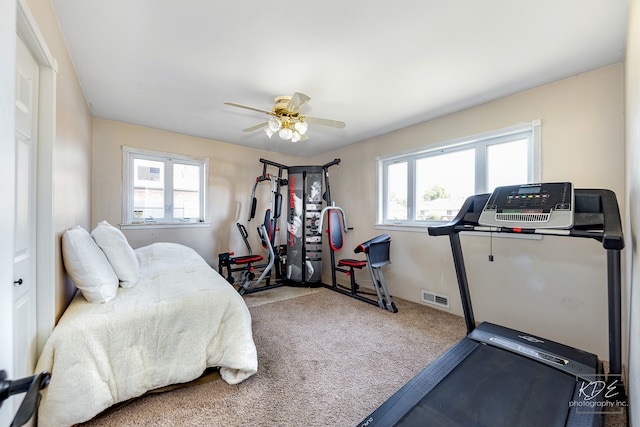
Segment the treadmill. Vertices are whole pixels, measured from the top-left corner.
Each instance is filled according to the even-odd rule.
[[[604,406],[614,407],[621,412],[626,404],[626,396],[621,375],[621,251],[625,247],[617,199],[613,191],[597,189],[574,189],[570,183],[550,183],[519,186],[499,187],[491,194],[474,195],[468,198],[455,218],[447,224],[427,228],[431,236],[449,236],[468,335],[422,371],[361,422],[357,426],[492,426],[599,426],[603,424]],[[538,234],[594,239],[602,243],[607,259],[609,352],[610,367],[609,375],[605,376],[602,364],[596,355],[536,336],[486,322],[476,326],[460,240],[460,232],[470,232]]]

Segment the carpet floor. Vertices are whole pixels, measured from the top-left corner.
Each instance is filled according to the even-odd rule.
[[[427,306],[394,298],[400,312],[392,313],[325,289],[297,290],[278,288],[245,296],[252,318],[259,365],[257,374],[238,385],[228,385],[214,372],[187,387],[174,388],[160,393],[151,393],[106,411],[82,426],[305,426],[355,426],[426,366],[466,335],[463,318]],[[614,422],[606,425],[625,425]]]

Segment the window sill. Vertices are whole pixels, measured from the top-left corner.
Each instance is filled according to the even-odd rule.
[[[374,228],[381,230],[400,231],[415,232],[419,232],[424,233],[428,232],[428,227],[432,225],[437,225],[435,224],[375,224]]]
[[[146,222],[144,223],[120,224],[120,228],[124,230],[139,229],[146,229],[150,228],[154,229],[167,228],[207,228],[211,226],[211,223],[207,222]]]

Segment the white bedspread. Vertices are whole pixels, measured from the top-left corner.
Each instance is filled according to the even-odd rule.
[[[114,404],[143,394],[147,391],[173,384],[188,382],[200,376],[207,367],[219,367],[222,378],[229,384],[237,384],[257,372],[257,356],[252,334],[250,314],[241,296],[191,248],[172,243],[157,243],[135,250],[140,266],[140,281],[130,289],[119,288],[116,299],[103,304],[90,304],[78,293],[60,320],[46,344],[36,367],[36,372],[49,371],[52,375],[50,385],[44,390],[39,412],[39,426],[67,426],[88,420]]]

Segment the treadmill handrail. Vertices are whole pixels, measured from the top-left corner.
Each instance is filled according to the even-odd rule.
[[[604,222],[603,229],[604,227],[603,246],[606,249],[621,250],[624,248],[624,241],[621,220],[616,196],[614,192],[609,190],[599,190],[601,196],[602,210]]]
[[[449,222],[443,225],[429,226],[428,231],[429,235],[435,236],[448,235],[459,232],[458,226],[467,224],[472,225],[477,224],[477,219],[490,196],[490,194],[486,193],[471,196],[467,198],[458,212],[458,214]],[[467,221],[466,218],[470,213],[472,215],[477,212],[477,218],[473,221]]]

